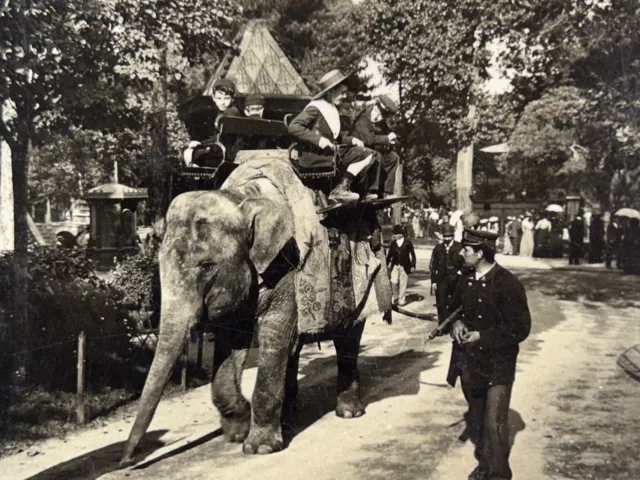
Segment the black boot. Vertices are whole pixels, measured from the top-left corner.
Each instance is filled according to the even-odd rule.
[[[489,480],[489,475],[487,470],[483,467],[479,465],[469,474],[468,480]]]
[[[340,202],[353,202],[359,200],[360,196],[356,193],[349,190],[352,181],[354,177],[351,173],[345,172],[342,177],[338,184],[331,192],[328,199]]]

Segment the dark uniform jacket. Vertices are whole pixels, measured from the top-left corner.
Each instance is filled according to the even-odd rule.
[[[461,242],[453,241],[450,247],[444,243],[440,243],[434,247],[431,258],[430,264],[431,282],[435,284],[440,284],[446,280],[451,280],[455,282],[458,270],[462,267],[462,258],[460,255],[462,248]]]
[[[360,112],[357,116],[354,122],[353,136],[363,141],[366,147],[373,148],[390,145],[388,135],[390,131],[389,127],[384,119],[379,122],[375,123],[371,121],[371,116],[374,106],[372,105]]]
[[[510,272],[497,264],[480,280],[475,280],[475,272],[462,275],[459,280],[452,304],[452,308],[463,307],[461,319],[470,331],[480,331],[480,341],[464,346],[454,345],[447,381],[454,387],[457,376],[465,369],[466,379],[472,388],[484,388],[494,385],[509,384],[514,381],[519,344],[529,336],[531,325],[531,317],[524,288],[518,279]]]
[[[395,240],[391,243],[387,257],[387,263],[390,270],[396,265],[402,266],[407,274],[409,274],[411,268],[416,268],[416,257],[413,244],[405,237],[403,243],[399,248]]]
[[[455,291],[456,284],[459,277],[458,272],[462,267],[462,258],[460,254],[463,246],[458,242],[454,241],[451,243],[439,243],[433,250],[430,263],[430,269],[431,283],[437,285],[436,296],[436,300],[439,322],[443,322],[451,312],[450,307],[452,297]]]

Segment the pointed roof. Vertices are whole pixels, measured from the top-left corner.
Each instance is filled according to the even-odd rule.
[[[251,20],[245,27],[239,47],[239,53],[227,54],[212,77],[206,85],[204,95],[210,94],[214,83],[220,78],[228,78],[235,82],[238,93],[245,94],[310,96],[311,92],[298,72],[282,50],[269,31],[265,23],[258,20]]]

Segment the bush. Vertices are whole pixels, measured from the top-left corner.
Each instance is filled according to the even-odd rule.
[[[131,256],[118,263],[108,276],[107,283],[121,295],[121,302],[130,309],[149,311],[153,312],[151,328],[157,328],[160,305],[160,281],[157,251],[153,250]]]
[[[77,338],[80,331],[85,331],[87,338],[87,369],[90,373],[90,384],[97,387],[104,384],[121,383],[127,378],[127,372],[122,370],[127,364],[132,352],[129,340],[132,331],[127,310],[121,303],[121,295],[119,291],[99,278],[94,272],[93,265],[82,252],[36,247],[29,254],[28,298],[30,323],[29,342],[31,353],[28,366],[30,382],[46,387],[66,390],[75,388],[77,357]],[[0,301],[0,324],[10,327],[10,334],[5,336],[4,352],[12,353],[11,340],[22,333],[10,318],[14,302],[13,277],[14,260],[11,254],[5,254],[0,259],[0,289],[4,292]]]

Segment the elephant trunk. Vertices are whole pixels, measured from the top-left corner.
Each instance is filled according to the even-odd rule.
[[[121,468],[133,464],[132,457],[135,449],[146,432],[151,422],[165,386],[168,381],[185,341],[188,331],[200,314],[201,308],[189,309],[185,305],[175,308],[165,309],[165,303],[163,300],[159,337],[154,358],[142,392],[135,421],[126,444],[124,453],[120,463]],[[189,312],[189,314],[179,313],[173,314],[164,312]]]

